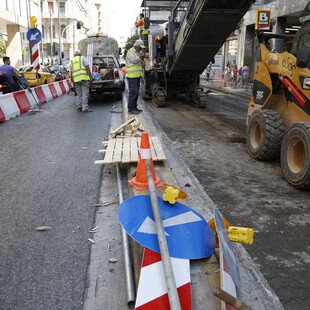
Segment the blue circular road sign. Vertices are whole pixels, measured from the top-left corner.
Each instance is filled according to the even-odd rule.
[[[27,33],[27,39],[31,42],[29,43],[35,44],[39,43],[41,41],[42,37],[42,35],[39,29],[35,28],[33,29],[29,29]]]
[[[203,217],[199,213],[188,207],[178,202],[172,205],[164,201],[161,197],[157,197],[161,213],[170,255],[171,257],[187,259],[196,259],[208,257],[214,252],[215,246],[215,239],[211,229]],[[120,223],[128,234],[139,243],[155,252],[160,253],[155,223],[149,194],[127,198],[120,206],[118,211]]]

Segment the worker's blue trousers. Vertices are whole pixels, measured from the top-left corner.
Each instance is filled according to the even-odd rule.
[[[132,111],[136,109],[137,109],[137,102],[139,95],[140,81],[140,77],[138,78],[127,78],[129,91],[128,107],[128,111]]]

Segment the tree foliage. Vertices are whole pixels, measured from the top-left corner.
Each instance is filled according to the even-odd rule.
[[[127,39],[124,49],[124,58],[126,58],[126,55],[128,51],[133,45],[138,38],[139,40],[139,35],[135,35]]]
[[[6,47],[5,42],[4,40],[0,40],[0,56],[1,58],[6,55]]]

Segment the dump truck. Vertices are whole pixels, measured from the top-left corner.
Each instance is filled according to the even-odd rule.
[[[144,2],[146,16],[145,27],[150,32],[147,37],[140,35],[147,45],[149,56],[145,61],[144,86],[142,94],[146,96],[151,96],[155,106],[160,107],[165,105],[166,97],[184,94],[197,107],[206,107],[207,95],[200,86],[200,75],[211,61],[214,61],[214,57],[232,32],[236,29],[238,24],[255,0],[189,0],[172,1],[166,2],[149,0]],[[156,22],[160,13],[170,17],[160,24]]]
[[[293,39],[286,34],[258,33],[255,39],[255,47],[256,61],[253,85],[252,96],[248,106],[246,136],[247,152],[254,158],[258,160],[271,160],[280,156],[281,166],[284,177],[290,184],[297,188],[310,188],[310,182],[310,65],[310,14],[309,3],[300,16],[301,27],[294,36],[290,52],[271,50],[268,43],[270,39],[276,38],[285,41]]]
[[[122,91],[125,90],[125,78],[118,60],[119,54],[119,49],[117,41],[114,39],[102,34],[96,34],[79,41],[78,46],[81,51],[82,55],[86,55],[88,61],[90,65],[90,69],[93,77],[93,81],[90,86],[90,91],[92,94],[113,93],[119,101],[122,97]]]

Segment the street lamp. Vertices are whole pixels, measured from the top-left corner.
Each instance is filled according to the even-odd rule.
[[[62,30],[61,35],[61,48],[60,49],[61,53],[60,54],[62,55],[64,51],[64,45],[63,41],[64,37],[63,39],[64,32],[68,29],[68,27],[72,25],[69,25],[67,26]]]

